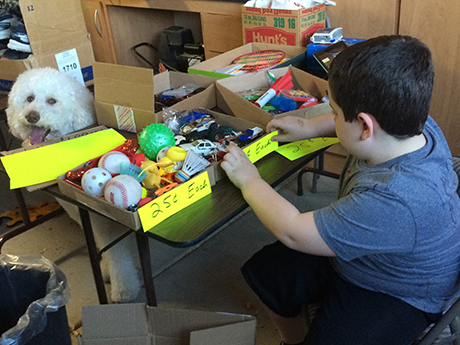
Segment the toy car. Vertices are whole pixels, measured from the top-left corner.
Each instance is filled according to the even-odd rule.
[[[181,147],[188,151],[188,150],[192,150],[196,153],[202,154],[204,156],[208,155],[211,151],[217,148],[216,144],[215,144],[209,140],[205,139],[200,139],[194,141],[190,143],[181,144],[180,147]]]

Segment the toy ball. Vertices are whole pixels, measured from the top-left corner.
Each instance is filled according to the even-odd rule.
[[[175,139],[174,134],[166,125],[159,123],[155,123],[149,125],[142,130],[139,136],[139,146],[142,152],[151,160],[155,160],[158,153],[161,149],[167,146],[175,146]]]
[[[133,177],[129,175],[118,175],[107,182],[104,192],[104,196],[107,201],[117,206],[121,207],[125,209],[134,204],[137,204],[140,200],[142,196],[142,188],[140,183]]]
[[[102,196],[104,193],[104,189],[107,182],[112,179],[112,175],[106,169],[96,167],[86,171],[82,177],[81,184],[84,191],[89,194],[97,196]]]
[[[120,164],[125,163],[129,164],[130,163],[130,159],[124,154],[118,151],[110,151],[102,156],[99,161],[98,163],[98,167],[102,168],[108,171],[112,175],[116,175],[120,173]]]

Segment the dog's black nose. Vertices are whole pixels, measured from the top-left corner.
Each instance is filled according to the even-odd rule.
[[[25,117],[28,122],[31,123],[35,124],[36,123],[40,120],[40,116],[38,112],[36,111],[30,111]]]

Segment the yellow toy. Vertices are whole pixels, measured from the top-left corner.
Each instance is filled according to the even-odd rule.
[[[184,161],[188,151],[180,147],[173,146],[168,149],[165,157],[163,157],[157,162],[162,165],[167,164],[164,168],[160,168],[160,175],[164,175],[166,173],[173,173],[181,169],[182,165],[182,161]]]
[[[153,161],[147,160],[141,163],[141,167],[143,172],[147,172],[147,176],[142,182],[142,184],[146,189],[161,188],[161,181],[171,183],[168,179],[161,177],[161,173],[159,167],[163,168],[167,166],[171,165],[175,162],[169,163],[164,162],[160,163],[160,162],[157,163]]]

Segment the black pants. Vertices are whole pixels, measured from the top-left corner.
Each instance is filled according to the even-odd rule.
[[[401,300],[385,294],[364,289],[354,285],[339,277],[331,265],[329,258],[314,256],[292,250],[277,242],[258,251],[242,268],[243,277],[265,305],[277,314],[288,318],[298,316],[304,305],[321,303],[303,344],[317,345],[408,345],[429,325],[438,319],[441,315],[427,313],[415,308]]]

